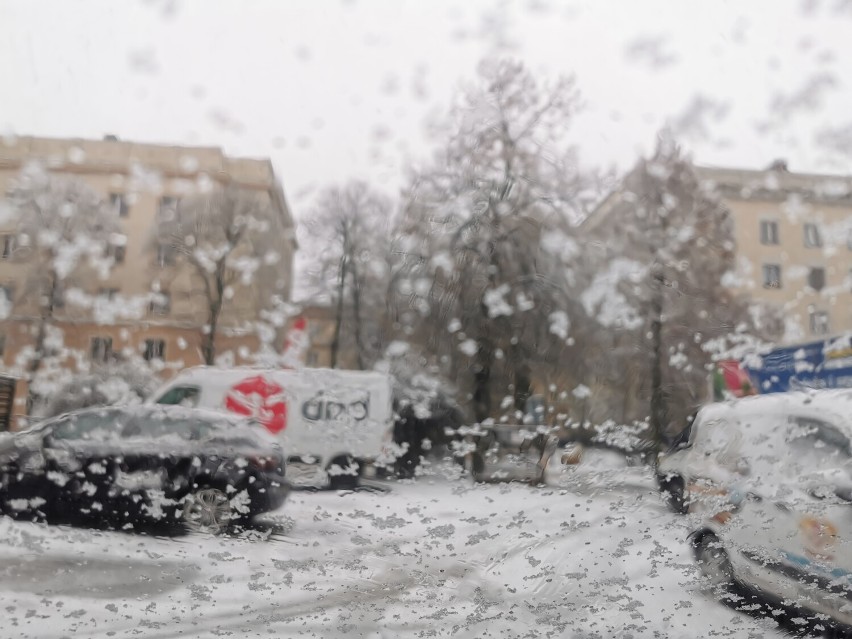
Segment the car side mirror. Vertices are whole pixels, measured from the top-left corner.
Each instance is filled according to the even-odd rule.
[[[40,436],[33,436],[23,440],[22,444],[17,447],[16,459],[20,469],[29,472],[42,471],[45,467],[45,450],[46,446],[44,437]]]
[[[563,453],[560,460],[562,465],[577,465],[581,462],[582,458],[582,447],[578,446]]]
[[[742,476],[746,477],[751,474],[751,467],[747,460],[741,458],[737,461],[736,466],[736,472]]]

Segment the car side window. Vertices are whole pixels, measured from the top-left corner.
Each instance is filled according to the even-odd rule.
[[[125,438],[147,438],[156,439],[171,436],[175,436],[184,440],[198,440],[206,437],[212,429],[211,425],[201,420],[189,418],[177,418],[163,415],[152,414],[141,416],[136,416],[124,429],[121,435]]]
[[[99,412],[71,415],[53,424],[48,431],[50,439],[57,441],[100,441],[116,438],[122,425],[121,413],[114,411],[99,411]]]
[[[200,388],[193,386],[177,386],[170,389],[159,398],[155,403],[165,405],[178,405],[190,407],[197,407],[200,394]]]
[[[820,465],[847,462],[852,456],[849,439],[841,431],[829,424],[820,420],[796,417],[791,420],[791,427],[788,434],[788,442],[793,453],[800,457],[806,458]]]

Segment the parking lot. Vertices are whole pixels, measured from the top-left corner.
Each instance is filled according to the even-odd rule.
[[[636,468],[596,485],[592,477],[550,477],[551,485],[480,484],[439,474],[356,492],[298,491],[259,528],[233,537],[142,535],[0,520],[0,533],[5,541],[0,552],[0,600],[5,616],[3,637],[95,637],[330,636],[363,637],[428,636],[693,637],[712,627],[716,637],[784,636],[771,614],[755,614],[756,603],[723,605],[700,578],[686,541],[688,521],[667,511],[644,469]]]

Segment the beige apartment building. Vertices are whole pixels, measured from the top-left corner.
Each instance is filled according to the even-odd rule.
[[[333,306],[316,303],[304,303],[301,308],[299,316],[305,319],[308,336],[308,347],[304,356],[304,364],[309,367],[318,368],[332,368],[332,349],[336,324],[337,311]],[[353,344],[344,339],[338,349],[336,367],[353,370],[358,369],[358,358]]]
[[[202,185],[235,186],[261,195],[271,207],[273,219],[269,234],[278,257],[274,291],[263,290],[255,282],[236,284],[222,311],[216,351],[227,363],[249,363],[261,344],[255,324],[259,312],[273,292],[284,303],[290,300],[296,244],[293,219],[280,184],[269,160],[228,157],[220,148],[171,146],[128,142],[108,136],[102,140],[58,139],[23,137],[0,139],[0,199],[7,194],[27,163],[38,162],[51,173],[81,179],[107,202],[119,222],[124,241],[106,278],[91,274],[82,287],[95,302],[84,307],[67,302],[56,312],[54,325],[62,332],[66,349],[97,363],[135,353],[148,360],[157,360],[165,377],[182,368],[202,363],[202,332],[207,319],[205,299],[199,295],[199,283],[182,260],[156,244],[157,215],[200,191]],[[27,261],[15,259],[14,228],[0,215],[0,286],[12,301],[11,313],[0,321],[0,373],[22,378],[20,353],[33,345],[36,309],[21,301]],[[15,412],[21,414],[26,391],[21,382],[16,390]],[[272,345],[279,349],[284,338],[281,325]]]
[[[736,289],[781,310],[785,321],[784,342],[791,343],[821,338],[852,330],[852,178],[789,172],[784,162],[777,162],[764,171],[701,167],[696,170],[701,179],[715,188],[731,212],[738,259]]]
[[[718,193],[732,216],[737,259],[735,276],[728,282],[732,289],[778,309],[784,321],[783,342],[790,343],[818,339],[852,330],[852,178],[790,172],[784,162],[779,161],[764,170],[694,167],[699,179]],[[624,203],[623,187],[616,190],[603,201],[583,225],[590,232],[604,225],[617,223],[612,214]]]

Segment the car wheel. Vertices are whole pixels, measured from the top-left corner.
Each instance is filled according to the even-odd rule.
[[[187,495],[184,501],[181,519],[185,527],[190,531],[217,535],[227,531],[235,519],[228,496],[224,491],[211,487],[200,487]]]
[[[329,487],[334,490],[354,490],[359,484],[361,470],[360,465],[354,457],[350,455],[341,455],[332,459],[329,463],[326,469],[329,474]],[[348,472],[340,474],[335,473],[335,469],[343,470]],[[355,474],[347,471],[354,466],[355,470]]]
[[[828,630],[822,635],[826,639],[852,639],[852,626],[848,627],[835,627]]]
[[[674,512],[682,514],[688,513],[688,498],[684,480],[680,477],[672,477],[672,478],[661,480],[660,487],[668,505]]]
[[[722,588],[731,586],[734,582],[734,571],[727,552],[724,548],[721,541],[715,534],[709,532],[704,534],[694,542],[694,549],[695,557],[703,574],[707,577],[714,588]]]

